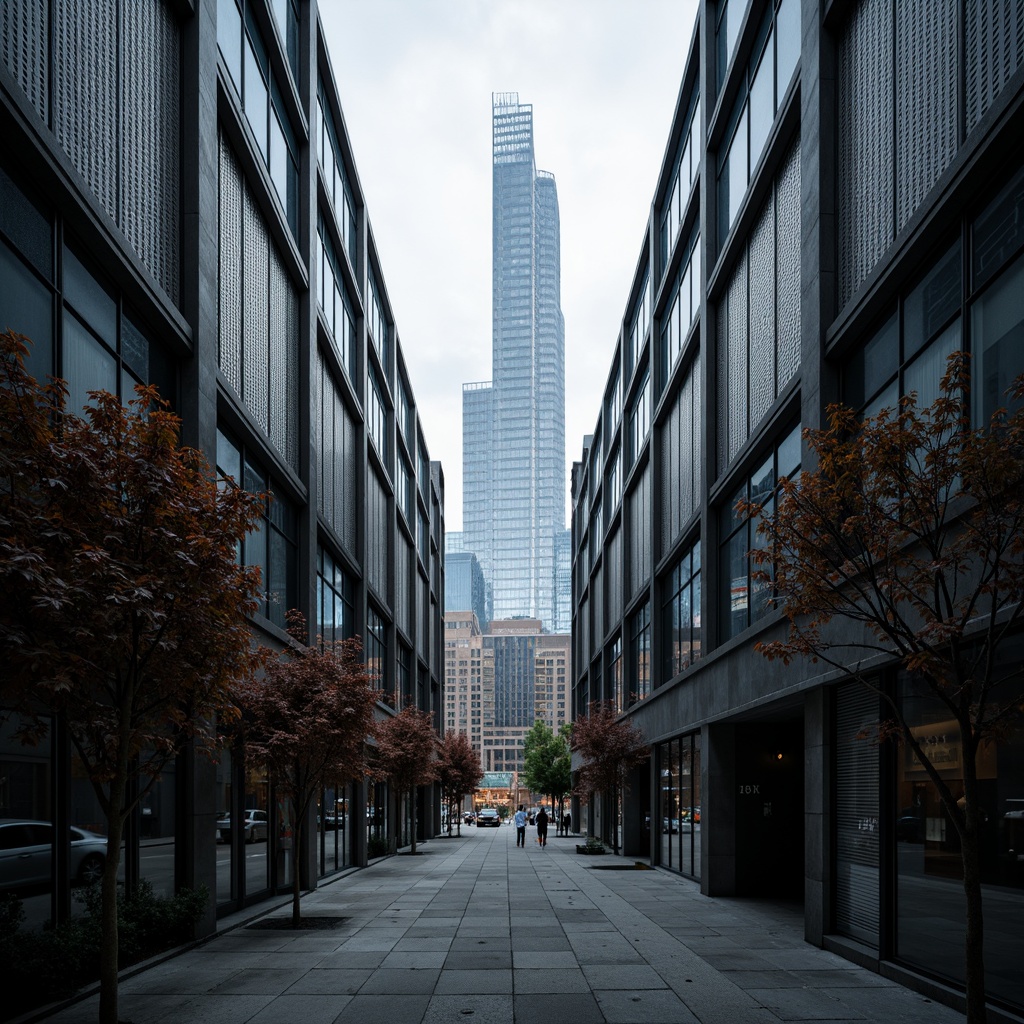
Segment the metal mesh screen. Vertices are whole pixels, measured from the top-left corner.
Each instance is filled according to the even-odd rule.
[[[53,127],[58,140],[104,209],[116,220],[118,216],[117,183],[119,132],[118,120],[117,6],[114,0],[94,0],[86,4],[74,0],[54,0],[54,58],[55,98],[53,114]]]
[[[1007,81],[1024,61],[1024,0],[966,0],[964,13],[965,41],[965,100],[966,128],[969,133],[979,122]]]
[[[608,629],[614,628],[622,616],[623,593],[622,560],[622,530],[617,528],[607,543],[605,559],[606,577],[606,600],[607,622]]]
[[[275,249],[270,249],[269,352],[270,365],[273,369],[269,382],[269,414],[270,438],[289,465],[296,467],[298,459],[297,419],[298,408],[297,367],[298,319],[297,300],[282,263]]]
[[[906,0],[896,5],[896,66],[897,70],[896,125],[898,231],[906,224],[924,197],[955,155],[957,144],[958,107],[957,94],[958,43],[957,38],[957,0]]]
[[[410,577],[412,562],[411,550],[405,539],[399,536],[396,542],[396,582],[395,613],[397,625],[409,635],[412,631],[412,624],[410,593]]]
[[[777,338],[776,377],[776,397],[800,367],[801,341],[801,187],[800,146],[798,141],[789,153],[776,181],[776,249],[775,253]]]
[[[338,399],[340,414],[338,421],[342,431],[342,439],[338,446],[338,453],[341,457],[341,465],[338,469],[339,479],[336,492],[337,502],[336,515],[341,515],[341,522],[336,528],[349,554],[358,557],[357,538],[357,506],[361,501],[361,495],[357,489],[357,476],[358,458],[357,443],[359,438],[355,421],[344,404]]]
[[[749,420],[748,413],[748,376],[747,353],[748,341],[747,258],[745,253],[737,266],[729,286],[728,311],[728,343],[726,351],[728,388],[727,409],[729,438],[728,451],[728,462],[736,455],[747,436]]]
[[[858,738],[858,733],[878,720],[878,697],[861,685],[849,685],[838,688],[836,706],[836,929],[877,948],[879,933],[879,747],[868,739]]]
[[[628,534],[630,547],[629,554],[629,593],[631,597],[646,585],[650,577],[651,551],[651,471],[649,462],[628,498],[629,518]]]
[[[243,398],[246,407],[262,430],[269,435],[268,412],[268,398],[269,240],[263,223],[249,189],[245,188],[243,197],[244,299]]]
[[[227,381],[240,396],[242,391],[241,362],[242,327],[242,200],[243,190],[240,171],[225,138],[221,134],[219,141],[219,365]]]
[[[49,5],[47,0],[24,0],[21,3],[0,3],[0,58],[24,91],[30,103],[43,121],[47,121],[48,101],[48,67]]]
[[[123,57],[120,62],[120,225],[139,257],[174,302],[179,302],[180,132],[181,63],[179,30],[169,6],[160,0],[121,0],[122,21],[121,32]]]
[[[773,196],[769,195],[750,237],[749,260],[749,333],[750,408],[749,421],[753,430],[774,402],[775,395],[775,240],[775,213]]]
[[[839,164],[838,212],[839,228],[839,287],[841,304],[845,304],[867,277],[893,239],[893,61],[891,0],[863,0],[854,10],[840,38],[838,50]]]

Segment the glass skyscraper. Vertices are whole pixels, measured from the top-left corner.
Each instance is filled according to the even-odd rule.
[[[560,304],[560,236],[557,192],[553,174],[535,169],[532,105],[520,104],[517,93],[499,93],[493,98],[493,158],[492,381],[463,386],[464,529],[466,550],[475,552],[493,589],[493,613],[497,619],[525,615],[541,619],[547,629],[554,625],[554,586],[557,539],[565,529],[565,448],[564,321]]]

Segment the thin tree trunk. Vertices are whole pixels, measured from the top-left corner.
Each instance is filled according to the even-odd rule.
[[[416,790],[414,786],[410,792],[410,807],[411,829],[411,852],[414,856],[416,852],[416,823],[417,819],[416,810]]]
[[[302,823],[298,820],[296,807],[296,815],[293,825],[293,860],[292,871],[293,875],[292,884],[292,928],[298,928],[301,923],[301,912],[300,897],[301,893],[300,876],[300,856],[302,849]]]
[[[125,790],[125,781],[123,777],[114,781],[111,787],[108,824],[107,853],[101,884],[101,927],[99,1024],[118,1024],[118,952],[117,875],[119,866],[121,841],[123,833],[123,809]]]
[[[982,816],[977,796],[976,757],[967,757],[964,768],[965,803],[963,816],[964,826],[961,836],[961,854],[963,866],[963,883],[966,902],[965,971],[966,1008],[967,1024],[983,1024],[986,1020],[986,984],[985,980],[983,907],[981,877]]]

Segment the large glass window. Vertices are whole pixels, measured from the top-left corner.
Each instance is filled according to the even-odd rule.
[[[390,452],[387,409],[381,391],[376,372],[371,368],[368,375],[367,404],[367,425],[370,436],[385,467],[390,470]]]
[[[266,45],[251,10],[251,0],[242,0],[242,13],[234,0],[218,0],[218,43],[227,68],[241,98],[243,111],[274,185],[293,235],[298,236],[298,146],[290,120],[285,110],[281,92],[271,67]],[[284,6],[291,7],[291,0],[284,0]],[[293,33],[297,47],[297,25]],[[286,45],[288,29],[285,25]]]
[[[965,912],[959,837],[938,797],[938,791],[907,745],[901,745],[896,753],[894,814],[896,846],[897,957],[923,969],[963,981]],[[978,754],[978,795],[983,815],[980,866],[986,933],[999,939],[986,943],[985,983],[989,997],[1019,1004],[1024,1001],[1024,981],[1018,966],[1024,959],[1024,934],[1018,925],[1024,908],[1024,813],[1021,766],[1024,761],[1024,729],[1019,725],[996,742],[981,745]],[[948,712],[921,684],[902,674],[898,685],[899,698],[915,738],[927,748],[953,795],[963,795],[963,752],[960,732]],[[1024,651],[1019,640],[1005,652],[1004,669],[1020,665]],[[1019,676],[1003,688],[1007,700],[1019,692]],[[1001,704],[1000,694],[993,694],[993,707]]]
[[[629,420],[630,442],[630,466],[636,461],[645,443],[650,430],[651,406],[651,388],[649,371],[645,368],[643,376],[632,403]]]
[[[337,560],[324,547],[317,545],[317,632],[324,641],[333,642],[349,638],[354,635],[354,589],[352,579]]]
[[[382,616],[372,606],[367,608],[367,633],[365,645],[365,656],[367,669],[372,679],[372,685],[379,690],[387,689],[388,674],[387,669],[387,626]]]
[[[663,608],[663,633],[665,645],[665,660],[664,679],[668,680],[678,675],[702,656],[701,573],[701,549],[698,541],[680,557],[670,570],[665,583],[665,600]]]
[[[325,94],[322,82],[319,82],[317,101],[317,136],[318,152],[325,188],[334,210],[342,243],[353,267],[357,266],[358,247],[357,242],[358,223],[355,210],[355,204],[343,155],[334,126],[336,122],[333,113],[333,109]]]
[[[630,358],[629,369],[633,369],[638,366],[639,359],[650,325],[652,309],[652,288],[650,274],[645,273],[639,296],[632,315],[628,350]]]
[[[757,520],[737,515],[736,505],[741,499],[762,505],[766,514],[771,515],[777,485],[783,477],[790,478],[800,469],[800,427],[796,425],[770,455],[745,481],[721,510],[719,565],[719,618],[720,640],[724,641],[737,635],[769,612],[769,592],[764,585],[753,581],[749,552],[764,543],[757,533]]]
[[[384,311],[376,278],[371,272],[368,279],[367,325],[372,343],[381,361],[385,375],[390,374],[390,339],[389,326]]]
[[[298,542],[297,515],[293,504],[272,481],[259,462],[240,445],[218,429],[217,444],[217,472],[226,482],[243,487],[251,493],[266,495],[262,521],[243,541],[238,555],[243,565],[260,567],[262,578],[260,612],[284,630],[286,611],[297,606],[297,584]]]
[[[699,232],[695,229],[693,237],[689,244],[689,254],[673,288],[673,297],[668,310],[661,322],[661,368],[663,387],[675,365],[691,326],[698,316],[701,299],[701,265]]]
[[[776,9],[770,9],[764,16],[744,76],[743,84],[734,105],[725,142],[719,154],[718,201],[719,217],[719,245],[723,244],[741,206],[749,182],[758,164],[798,60],[800,47],[800,0],[783,0]]]
[[[656,856],[661,866],[699,878],[701,873],[700,842],[701,818],[701,747],[699,734],[692,734],[657,745],[656,752],[659,787],[655,820],[651,824],[656,830]]]
[[[321,216],[318,220],[318,240],[320,248],[318,270],[318,301],[333,342],[350,380],[354,378],[357,364],[356,334],[351,310],[333,241]]]
[[[650,602],[646,602],[631,616],[629,629],[630,637],[629,664],[630,704],[647,699],[651,691],[651,625]]]
[[[605,660],[606,670],[606,694],[617,714],[621,714],[625,706],[624,695],[622,653],[622,638],[617,636],[607,651]]]
[[[688,201],[698,174],[701,156],[700,135],[700,96],[695,93],[691,101],[687,127],[681,144],[672,182],[663,205],[660,226],[660,267],[662,274],[668,264],[671,252],[684,215]]]

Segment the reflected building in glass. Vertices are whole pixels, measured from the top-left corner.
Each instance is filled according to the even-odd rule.
[[[555,616],[556,545],[565,528],[565,444],[564,323],[560,305],[560,235],[558,201],[554,176],[535,167],[532,105],[520,103],[516,92],[493,95],[493,156],[492,381],[463,385],[464,544],[476,554],[493,592],[493,613],[498,619],[527,614],[552,629]]]

